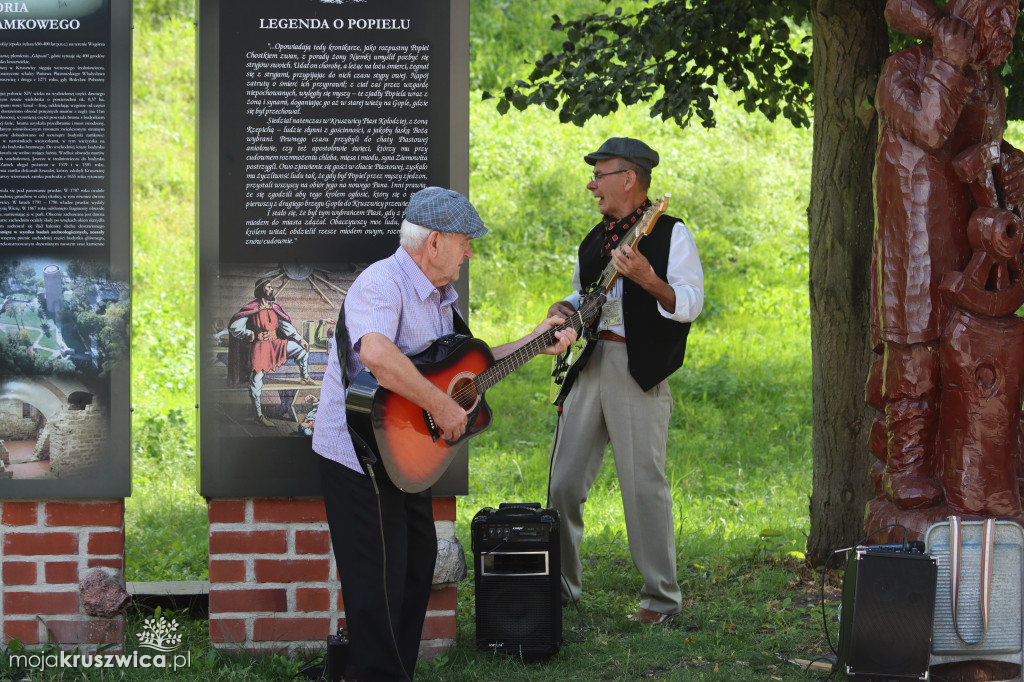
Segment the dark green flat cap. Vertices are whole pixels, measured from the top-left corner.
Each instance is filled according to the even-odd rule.
[[[613,137],[605,141],[596,152],[588,154],[584,157],[585,162],[593,166],[600,160],[612,158],[621,158],[649,171],[659,163],[659,154],[642,141],[633,138],[623,137]]]

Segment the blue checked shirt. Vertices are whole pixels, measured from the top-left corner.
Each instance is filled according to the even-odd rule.
[[[364,368],[359,356],[361,338],[371,332],[379,333],[392,340],[403,353],[410,356],[426,350],[436,339],[454,332],[454,308],[457,302],[457,293],[451,283],[436,289],[401,246],[393,255],[371,265],[359,275],[350,288],[345,299],[345,324],[348,337],[347,372],[352,379]],[[345,405],[347,392],[342,382],[334,337],[329,343],[327,368],[323,380],[312,442],[313,451],[356,471],[362,472],[348,431]]]

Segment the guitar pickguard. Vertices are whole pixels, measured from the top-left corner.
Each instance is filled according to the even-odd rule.
[[[467,422],[471,427],[475,422],[482,398],[476,388],[474,380],[476,375],[469,372],[462,372],[452,378],[448,386],[447,395],[468,412]],[[441,433],[430,413],[423,409],[424,421],[429,432],[435,442],[441,438]],[[449,445],[453,445],[472,434],[468,432],[456,441],[446,441]]]

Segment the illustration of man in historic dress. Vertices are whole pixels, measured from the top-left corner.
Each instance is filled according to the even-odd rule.
[[[241,308],[229,321],[228,375],[229,385],[236,386],[247,383],[254,412],[254,421],[262,426],[273,427],[273,422],[266,418],[262,410],[261,396],[265,374],[279,369],[289,358],[299,366],[301,383],[309,385],[313,384],[308,371],[309,346],[293,325],[291,319],[276,301],[271,278],[261,278],[254,284],[254,299]]]

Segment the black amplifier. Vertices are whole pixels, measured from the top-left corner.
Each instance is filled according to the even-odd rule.
[[[480,510],[473,518],[471,528],[476,599],[477,648],[526,657],[550,656],[559,650],[562,639],[559,538],[559,517],[555,509],[542,509],[539,503],[502,503],[497,510],[489,507]]]
[[[922,551],[922,543],[911,543],[905,548],[901,545],[857,546],[848,555],[843,584],[840,624],[838,667],[849,679],[928,680],[937,575],[937,561]]]

